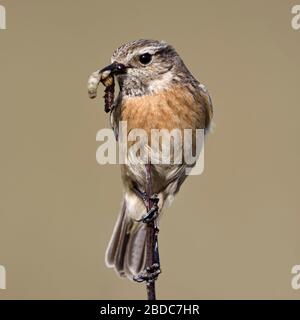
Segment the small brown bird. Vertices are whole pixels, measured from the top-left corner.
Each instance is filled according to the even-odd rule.
[[[118,96],[115,100],[111,114],[111,123],[117,137],[119,136],[118,125],[120,121],[127,121],[127,135],[134,129],[141,129],[145,130],[151,142],[151,129],[179,130],[192,129],[193,133],[198,129],[208,129],[212,120],[213,110],[210,97],[205,87],[196,80],[189,71],[178,54],[172,46],[163,41],[149,40],[136,40],[120,46],[113,54],[110,65],[101,71],[102,79],[115,76],[119,84],[120,90]],[[152,185],[156,212],[147,212],[144,199],[146,180],[146,172],[145,165],[130,161],[130,155],[128,163],[121,165],[122,178],[125,190],[122,207],[106,252],[106,265],[115,269],[119,275],[134,279],[145,269],[146,245],[146,222],[151,219],[159,220],[162,214],[162,209],[170,204],[186,177],[186,169],[196,164],[187,164],[184,160],[178,164],[152,164]],[[150,142],[146,147],[148,153],[151,148]],[[172,143],[172,149],[176,148],[176,144]],[[191,145],[192,150],[195,151],[195,146]]]

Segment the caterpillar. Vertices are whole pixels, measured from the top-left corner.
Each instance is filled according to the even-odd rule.
[[[101,73],[101,72],[102,71],[98,70],[94,72],[93,72],[89,78],[88,81],[88,93],[90,98],[93,99],[97,97],[97,91],[100,81],[105,87],[105,93],[103,97],[104,99],[104,109],[106,113],[110,112],[113,108],[115,84],[114,77],[112,76],[110,71],[105,71]]]

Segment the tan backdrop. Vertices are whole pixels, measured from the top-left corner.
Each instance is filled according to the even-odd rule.
[[[7,269],[7,290],[0,290],[0,299],[128,299],[145,297],[144,286],[121,279],[104,265],[104,253],[119,209],[122,192],[118,166],[101,166],[96,163],[95,154],[98,144],[95,139],[97,130],[108,126],[108,118],[104,112],[102,98],[92,101],[87,98],[86,81],[90,72],[108,63],[112,52],[119,44],[138,38],[164,39],[175,46],[194,75],[209,88],[215,107],[216,131],[207,141],[205,152],[205,171],[203,175],[189,178],[173,205],[166,213],[161,225],[160,244],[163,273],[158,281],[158,297],[191,299],[300,298],[300,292],[291,288],[291,266],[300,264],[299,171],[300,154],[299,141],[299,76],[300,32],[291,28],[291,9],[295,1],[126,1],[66,0],[62,1],[0,0],[7,10],[7,30],[0,30],[0,121],[1,169],[0,195],[0,263]]]

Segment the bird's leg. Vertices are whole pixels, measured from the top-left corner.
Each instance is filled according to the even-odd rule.
[[[158,212],[158,204],[159,200],[158,195],[154,193],[154,194],[151,195],[149,200],[152,202],[152,208],[140,219],[136,221],[138,222],[149,223],[149,222],[154,221],[154,255],[153,264],[151,270],[152,270],[154,266],[154,269],[159,270],[160,266],[159,250],[158,245],[158,238],[159,228],[155,219],[157,218]],[[141,199],[146,207],[147,209],[148,205],[148,201],[147,192],[144,192],[140,190],[137,186],[133,186],[133,190],[137,196]]]
[[[154,194],[150,196],[150,200],[152,203],[152,205],[145,215],[143,215],[141,219],[135,220],[138,222],[142,222],[147,223],[152,221],[156,219],[158,214],[158,205],[159,199],[157,194]],[[148,203],[147,193],[145,192],[140,191],[137,187],[134,187],[133,189],[135,193],[144,203],[147,209]]]
[[[159,229],[155,222],[155,242],[154,259],[154,263],[156,263],[160,268],[160,259],[159,255],[158,238]]]
[[[158,237],[159,229],[155,222],[154,231],[154,242],[153,259],[153,263],[149,266],[144,271],[133,278],[134,281],[138,282],[142,282],[146,281],[147,283],[151,283],[155,281],[158,277],[161,272],[160,265],[159,251],[158,244]]]
[[[143,215],[141,219],[137,220],[137,222],[149,223],[153,221],[157,218],[158,214],[158,203],[159,199],[158,199],[157,195],[153,195],[151,198],[152,202],[152,205],[145,215]]]
[[[156,275],[156,279],[161,272],[160,265],[159,249],[158,244],[158,237],[159,229],[157,225],[156,221],[154,221],[154,246],[153,259],[153,263],[151,267],[151,271]]]
[[[133,190],[136,195],[142,200],[146,207],[147,207],[147,193],[140,190],[137,186],[133,186]]]
[[[138,275],[133,278],[135,281],[140,282],[146,281],[147,285],[147,290],[148,300],[156,300],[155,287],[155,280],[157,280],[158,276],[161,272],[160,267],[160,263],[158,245],[158,228],[156,219],[158,214],[158,196],[152,193],[152,183],[151,168],[151,164],[146,164],[146,191],[147,192],[143,193],[138,190],[136,193],[142,199],[147,209],[147,213],[139,221],[147,224],[146,249],[147,254],[146,257],[146,269],[142,273]]]

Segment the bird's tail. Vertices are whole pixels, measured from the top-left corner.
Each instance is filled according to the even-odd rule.
[[[113,233],[106,252],[106,263],[108,267],[115,269],[120,276],[125,276],[131,279],[145,268],[146,244],[146,225],[140,222],[136,222],[130,215],[126,206],[126,202],[124,198],[121,210],[114,228]]]

